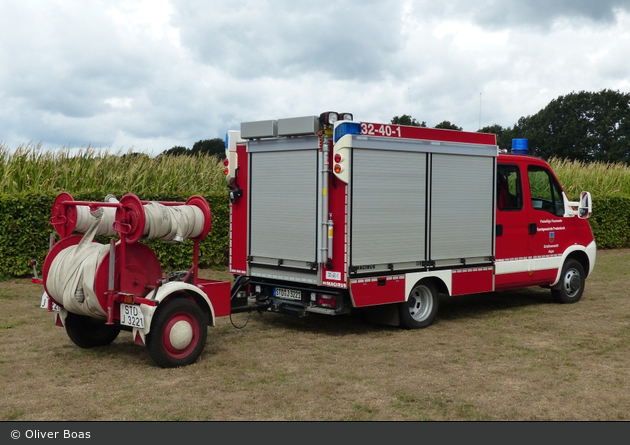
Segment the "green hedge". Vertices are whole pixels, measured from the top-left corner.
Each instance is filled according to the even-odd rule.
[[[630,197],[608,197],[593,199],[593,214],[589,220],[598,248],[607,249],[630,247]]]
[[[32,275],[32,267],[29,262],[34,259],[38,261],[38,272],[41,277],[41,269],[45,257],[49,249],[50,235],[54,230],[49,223],[52,206],[56,196],[29,195],[0,195],[0,277],[24,277]],[[200,244],[199,267],[223,269],[227,266],[229,213],[229,202],[226,192],[203,196],[209,203],[212,214],[212,225],[211,232]],[[142,241],[154,250],[164,270],[184,270],[191,267],[193,260],[193,242],[188,240],[183,243],[173,244],[153,239]],[[139,196],[140,200],[153,201],[163,201],[184,202],[191,196]],[[72,195],[75,201],[103,201],[104,196],[95,196],[90,193],[78,193]],[[109,243],[108,237],[98,236],[95,240],[102,243]],[[125,193],[114,194],[120,199]]]
[[[0,195],[0,277],[23,277],[32,275],[31,259],[37,259],[39,272],[41,275],[41,268],[49,247],[50,234],[55,232],[49,224],[52,205],[56,196],[22,195]],[[608,249],[630,247],[630,198],[624,197],[595,198],[593,205],[593,213],[590,222],[598,247]],[[200,267],[224,269],[227,265],[228,259],[229,201],[226,193],[217,193],[203,197],[209,202],[212,213],[212,231],[200,244]],[[193,243],[189,240],[180,244],[171,244],[154,239],[143,241],[155,251],[164,270],[186,270],[192,265],[193,253]],[[156,196],[139,196],[145,201],[166,201],[185,202],[190,196]],[[102,201],[105,196],[95,196],[89,192],[72,195],[76,201]],[[97,237],[97,242],[108,243],[107,237]],[[120,198],[125,194],[114,194]]]

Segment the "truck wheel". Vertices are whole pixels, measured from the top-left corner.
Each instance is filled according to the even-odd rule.
[[[147,347],[149,354],[156,364],[163,368],[170,368],[184,366],[191,364],[199,357],[205,345],[207,333],[207,321],[203,310],[193,301],[183,298],[174,298],[159,306],[153,318],[151,329],[147,337]]]
[[[585,285],[585,274],[582,265],[577,261],[573,259],[569,259],[565,263],[563,267],[559,283],[553,288],[551,290],[553,300],[559,303],[574,303],[579,301],[583,293]]]
[[[107,325],[105,320],[96,319],[91,317],[77,314],[69,312],[66,318],[65,323],[66,332],[71,340],[78,346],[85,349],[107,345],[111,343],[116,339],[120,332],[120,327],[117,325]]]
[[[407,329],[414,329],[425,328],[431,325],[436,317],[439,305],[439,297],[436,286],[431,282],[419,282],[412,290],[407,301],[399,304],[399,313],[401,326]]]

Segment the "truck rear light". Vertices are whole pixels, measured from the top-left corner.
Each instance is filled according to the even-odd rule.
[[[337,174],[341,173],[343,170],[342,166],[339,164],[335,164],[334,168],[334,172]]]
[[[229,174],[229,161],[226,157],[223,162],[224,166],[225,167],[223,171],[226,176]]]
[[[337,296],[333,295],[317,294],[316,304],[321,307],[329,308],[333,308],[333,309],[337,308]]]
[[[334,162],[336,163],[340,163],[342,159],[342,158],[341,154],[337,153],[336,153],[334,157]]]

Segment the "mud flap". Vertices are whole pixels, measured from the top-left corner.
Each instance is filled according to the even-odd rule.
[[[397,304],[386,304],[384,305],[373,306],[362,308],[361,313],[366,321],[374,323],[392,326],[400,326],[400,319]]]
[[[143,329],[133,328],[133,330],[132,334],[134,339],[134,343],[141,346],[146,346],[146,339],[145,334]]]

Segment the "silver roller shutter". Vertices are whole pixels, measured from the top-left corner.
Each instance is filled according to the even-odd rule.
[[[355,149],[352,154],[352,214],[351,231],[352,240],[351,263],[355,266],[383,263],[394,263],[422,261],[425,256],[426,154],[400,151],[367,150]]]
[[[495,158],[489,157],[437,154],[432,154],[432,179],[430,224],[430,256],[432,260],[452,259],[458,261],[463,258],[472,258],[487,257],[493,255],[493,206],[494,180],[493,175]]]
[[[317,150],[299,150],[293,151],[259,152],[251,153],[251,235],[250,254],[256,263],[257,257],[276,260],[289,260],[303,263],[316,261],[317,181]]]

